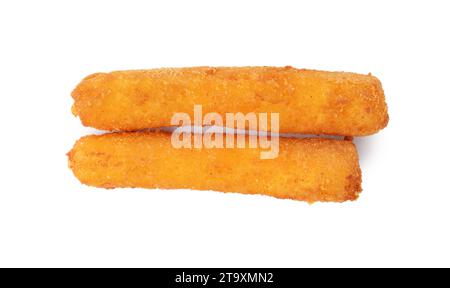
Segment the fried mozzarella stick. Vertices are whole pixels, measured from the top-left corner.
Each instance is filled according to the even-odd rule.
[[[357,199],[361,189],[361,176],[357,152],[353,142],[327,139],[305,139],[279,138],[279,157],[269,160],[260,160],[261,148],[201,148],[174,148],[171,144],[171,135],[164,133],[140,132],[125,132],[101,135],[94,135],[81,138],[69,153],[69,165],[76,177],[83,183],[91,186],[107,188],[126,187],[209,190],[250,194],[261,194],[281,198],[300,200],[309,202],[324,201],[340,202]]]
[[[83,79],[73,92],[74,104],[72,108],[73,113],[79,117],[84,125],[103,130],[130,131],[171,125],[171,117],[177,112],[187,113],[193,118],[194,105],[202,105],[203,113],[216,112],[225,119],[225,113],[279,113],[280,123],[280,132],[358,136],[374,134],[388,124],[387,108],[382,87],[380,82],[375,76],[341,72],[328,72],[296,69],[291,67],[222,67],[218,68],[206,67],[187,68],[140,70],[93,74]],[[223,123],[223,125],[235,128],[234,124]]]

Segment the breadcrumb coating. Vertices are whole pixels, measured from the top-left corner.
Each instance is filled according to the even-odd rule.
[[[126,187],[209,190],[250,194],[261,194],[279,198],[300,200],[309,202],[324,201],[340,202],[357,199],[361,189],[361,175],[356,148],[352,142],[328,139],[303,139],[279,138],[279,155],[276,159],[260,160],[261,148],[229,148],[222,149],[192,148],[174,148],[171,144],[171,135],[166,133],[152,132],[124,132],[82,137],[69,153],[69,165],[76,177],[83,183],[91,186],[107,188]]]
[[[74,101],[72,112],[79,117],[84,125],[103,130],[118,131],[131,131],[171,125],[171,117],[177,112],[187,113],[193,118],[193,105],[203,105],[203,113],[216,112],[225,117],[225,113],[279,113],[280,121],[280,133],[291,133],[322,134],[350,136],[360,136],[374,134],[388,124],[388,117],[384,94],[380,81],[375,76],[341,72],[329,72],[299,69],[289,67],[216,67],[172,68],[112,72],[92,74],[81,81],[72,94]]]

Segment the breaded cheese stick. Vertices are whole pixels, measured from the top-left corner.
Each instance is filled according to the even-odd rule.
[[[340,202],[357,199],[361,189],[361,176],[357,152],[353,142],[327,139],[303,139],[279,138],[279,157],[269,160],[260,160],[260,148],[235,148],[213,149],[201,148],[174,148],[171,144],[171,135],[164,133],[142,132],[124,132],[101,135],[94,135],[81,138],[69,153],[69,165],[76,177],[83,183],[91,186],[107,188],[126,187],[209,190],[250,194],[261,194],[281,198],[300,200],[309,202],[324,201]]]
[[[72,94],[75,101],[71,111],[81,119],[84,125],[103,130],[120,131],[130,131],[171,125],[171,117],[177,112],[187,113],[193,118],[194,105],[202,105],[203,113],[218,112],[225,120],[225,113],[279,113],[280,123],[280,132],[358,136],[374,134],[388,124],[387,108],[382,87],[379,80],[373,76],[341,72],[328,72],[296,69],[291,67],[223,67],[219,68],[205,67],[141,70],[93,74],[81,81]],[[234,128],[233,124],[228,126]]]

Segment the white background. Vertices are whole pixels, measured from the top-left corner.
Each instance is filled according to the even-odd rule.
[[[0,266],[90,266],[148,267],[201,266],[277,267],[330,266],[450,266],[450,238],[449,139],[448,135],[450,90],[449,32],[450,22],[448,1],[274,1],[79,1],[1,1],[0,8],[0,114],[1,119]],[[93,132],[71,115],[71,91],[84,76],[94,72],[128,69],[194,66],[198,65],[223,66],[268,65],[367,73],[371,72],[383,82],[391,120],[387,129],[374,136],[356,140],[360,152],[364,190],[359,201],[342,204],[309,204],[266,197],[182,190],[170,191],[131,189],[101,190],[81,185],[68,169],[66,154],[79,137]]]

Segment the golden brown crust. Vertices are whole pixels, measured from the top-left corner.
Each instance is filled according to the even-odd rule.
[[[104,130],[113,130],[130,131],[171,125],[170,120],[175,112],[186,112],[193,118],[193,105],[203,105],[203,113],[216,112],[224,116],[225,113],[274,112],[280,113],[280,132],[358,136],[374,134],[388,124],[388,117],[384,94],[380,81],[375,76],[341,72],[329,72],[299,69],[288,67],[196,67],[194,68],[174,68],[97,73],[87,77],[77,86],[72,95],[75,101],[72,110],[75,115],[79,116],[84,125]]]
[[[361,189],[361,175],[356,148],[352,142],[326,139],[298,139],[280,138],[280,149],[278,158],[269,160],[260,160],[261,148],[195,149],[182,148],[178,149],[172,148],[170,134],[145,132],[135,133],[126,132],[84,137],[79,140],[68,154],[70,167],[81,182],[88,185],[105,188],[126,187],[137,187],[150,188],[212,190],[226,192],[235,192],[247,194],[262,194],[280,198],[300,200],[311,202],[322,201],[340,202],[357,199]]]

